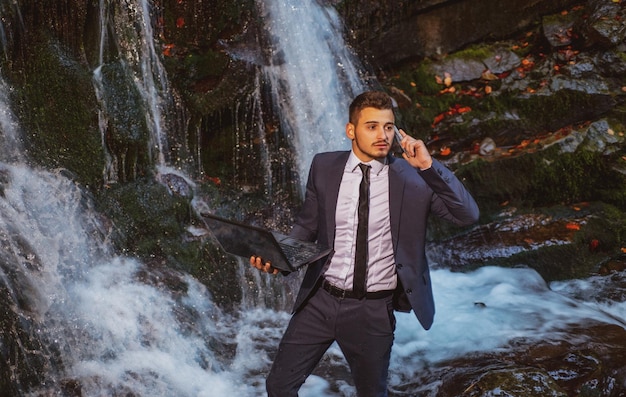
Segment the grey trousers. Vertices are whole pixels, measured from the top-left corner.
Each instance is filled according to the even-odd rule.
[[[390,355],[394,337],[395,321],[391,297],[379,299],[340,299],[319,288],[301,310],[292,317],[279,346],[278,351],[266,382],[268,397],[297,397],[299,389],[314,369],[326,351],[334,341],[338,343],[349,365],[352,377],[359,397],[387,397],[387,379]]]

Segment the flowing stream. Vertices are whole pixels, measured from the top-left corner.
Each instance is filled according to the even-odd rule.
[[[192,277],[166,268],[149,267],[135,258],[114,254],[109,242],[109,227],[93,207],[88,195],[62,171],[45,171],[27,166],[19,151],[19,122],[10,110],[6,83],[0,84],[0,125],[4,145],[0,162],[0,285],[14,303],[11,307],[17,317],[32,326],[33,333],[19,341],[17,349],[32,354],[30,337],[41,341],[44,347],[37,352],[46,362],[45,383],[20,393],[31,396],[53,395],[78,383],[84,396],[136,395],[141,396],[221,396],[254,397],[263,395],[265,375],[290,314],[258,303],[252,296],[237,311],[225,312],[213,303],[211,291]],[[598,299],[606,285],[594,279],[548,284],[533,270],[490,267],[464,274],[436,268],[438,258],[431,258],[437,313],[433,328],[426,333],[412,314],[398,314],[396,338],[391,361],[390,388],[398,388],[422,370],[445,360],[477,352],[502,351],[512,339],[545,340],[568,338],[561,332],[570,325],[593,320],[625,326],[626,304]],[[347,99],[364,85],[338,77],[321,77],[304,66],[325,72],[332,66],[340,77],[348,69],[359,69],[326,47],[331,42],[346,51],[337,31],[339,22],[333,10],[313,2],[272,0],[258,4],[276,19],[267,24],[277,37],[276,48],[305,47],[316,56],[303,64],[292,65],[287,54],[283,64],[269,66],[281,80],[276,89],[277,101],[304,119],[290,126],[302,158],[301,171],[306,168],[313,151],[341,148]],[[311,376],[300,394],[305,397],[350,396],[354,392],[345,376],[346,365],[337,346],[333,345],[322,362],[328,374]],[[274,25],[319,27],[322,31],[301,44],[304,37]],[[242,290],[249,279],[256,279],[262,288],[271,276],[255,274],[241,261]],[[437,390],[437,382],[414,387],[414,394]],[[149,70],[154,64],[144,60],[138,63]],[[323,47],[312,50],[314,43]]]

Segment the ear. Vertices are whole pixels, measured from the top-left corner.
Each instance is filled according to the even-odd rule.
[[[355,126],[351,123],[350,122],[346,124],[346,135],[350,140],[354,140],[355,136]]]

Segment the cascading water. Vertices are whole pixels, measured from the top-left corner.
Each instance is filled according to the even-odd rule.
[[[16,383],[23,384],[20,379],[35,368],[21,368],[38,359],[45,370],[38,384],[11,394],[0,391],[0,395],[44,395],[78,388],[85,397],[128,394],[147,396],[203,396],[226,395],[253,396],[259,393],[255,385],[240,381],[263,362],[263,356],[251,352],[264,342],[249,340],[249,333],[262,335],[266,324],[282,324],[285,314],[252,310],[239,316],[225,314],[212,303],[210,292],[200,283],[188,276],[168,269],[149,269],[135,259],[112,255],[107,244],[107,229],[100,224],[100,219],[79,187],[61,173],[32,170],[25,166],[1,164],[2,196],[0,200],[0,232],[2,236],[0,278],[1,286],[14,303],[11,307],[23,326],[27,324],[29,336],[16,341],[23,349],[16,355],[26,359],[15,363],[12,357],[4,357],[10,362]],[[167,284],[177,286],[172,289],[165,288]]]
[[[20,139],[20,131],[19,124],[13,113],[11,112],[9,96],[10,88],[0,75],[0,129],[1,133],[0,138],[0,161],[14,161],[23,160],[22,155],[22,149]]]
[[[154,10],[150,0],[134,0],[130,2],[113,0],[99,0],[100,38],[98,56],[98,65],[94,71],[94,88],[101,107],[99,117],[103,146],[107,147],[108,136],[112,121],[122,118],[119,122],[133,125],[138,121],[123,118],[123,109],[118,109],[120,100],[120,92],[112,93],[109,85],[113,85],[113,80],[118,80],[115,84],[121,84],[125,82],[128,86],[123,95],[131,97],[126,104],[122,100],[122,107],[129,102],[144,109],[145,125],[149,135],[148,153],[151,157],[151,163],[161,166],[171,165],[168,131],[172,136],[173,115],[175,103],[169,84],[166,72],[155,44],[155,35],[153,26]],[[120,170],[128,166],[129,159],[116,157],[107,151],[107,168],[104,172],[105,182],[117,182]],[[107,59],[105,50],[112,42],[117,50],[117,58]],[[103,68],[108,69],[110,75],[107,81],[103,73]],[[132,92],[136,92],[137,98],[132,98]],[[138,23],[128,23],[134,20]]]
[[[3,142],[0,162],[0,291],[5,298],[0,304],[4,315],[0,356],[7,365],[0,367],[11,388],[0,390],[0,396],[40,396],[57,394],[93,396],[127,395],[146,396],[223,396],[253,397],[263,395],[263,380],[289,314],[247,301],[240,309],[228,314],[212,304],[211,291],[190,276],[113,253],[109,243],[109,228],[94,208],[87,194],[61,171],[43,171],[28,167],[19,150],[20,123],[10,110],[9,87],[0,83],[0,130]],[[624,326],[625,304],[599,300],[593,292],[611,287],[592,279],[573,282],[554,283],[551,290],[536,272],[529,269],[504,269],[491,267],[464,274],[439,269],[431,272],[438,312],[432,331],[423,331],[412,314],[398,314],[396,340],[392,354],[390,388],[403,390],[397,395],[436,393],[439,383],[412,385],[414,375],[439,362],[471,353],[503,350],[511,340],[522,338],[528,341],[564,338],[562,331],[570,325],[592,320]],[[311,376],[300,394],[305,397],[348,396],[354,394],[346,379],[346,365],[337,346],[332,346],[324,361],[326,376]],[[345,98],[337,101],[322,113],[305,116],[305,120],[318,120],[308,126],[292,124],[292,133],[303,131],[318,138],[328,132],[328,147],[316,144],[315,150],[329,150],[340,147],[347,99],[360,88],[351,88]],[[286,11],[284,25],[303,25],[300,4],[274,3],[271,8]],[[337,87],[325,86],[330,92],[306,103],[287,106],[294,115],[329,101]],[[280,97],[279,103],[291,103],[326,81],[318,79]],[[334,13],[314,3],[306,3],[307,13],[326,18]],[[297,78],[308,79],[286,65],[273,67],[287,80],[292,72]],[[278,35],[277,51],[291,34],[275,28],[272,33]],[[339,66],[340,76],[348,63],[332,61],[330,65]],[[297,144],[311,151],[311,137]],[[335,31],[324,31],[324,41],[330,41]],[[261,284],[268,278],[254,273]],[[242,266],[242,274],[252,271]],[[13,344],[6,344],[8,334]]]
[[[259,11],[264,19],[269,45],[264,73],[270,83],[274,105],[278,110],[283,132],[293,144],[296,154],[300,181],[306,181],[312,157],[318,152],[348,149],[349,145],[344,128],[347,121],[347,108],[353,97],[366,89],[365,73],[363,67],[344,41],[341,21],[335,9],[330,6],[322,6],[315,0],[258,0]]]

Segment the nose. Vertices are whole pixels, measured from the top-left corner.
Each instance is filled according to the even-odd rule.
[[[376,135],[377,139],[387,140],[388,139],[385,128],[386,127],[382,126],[376,129]]]

